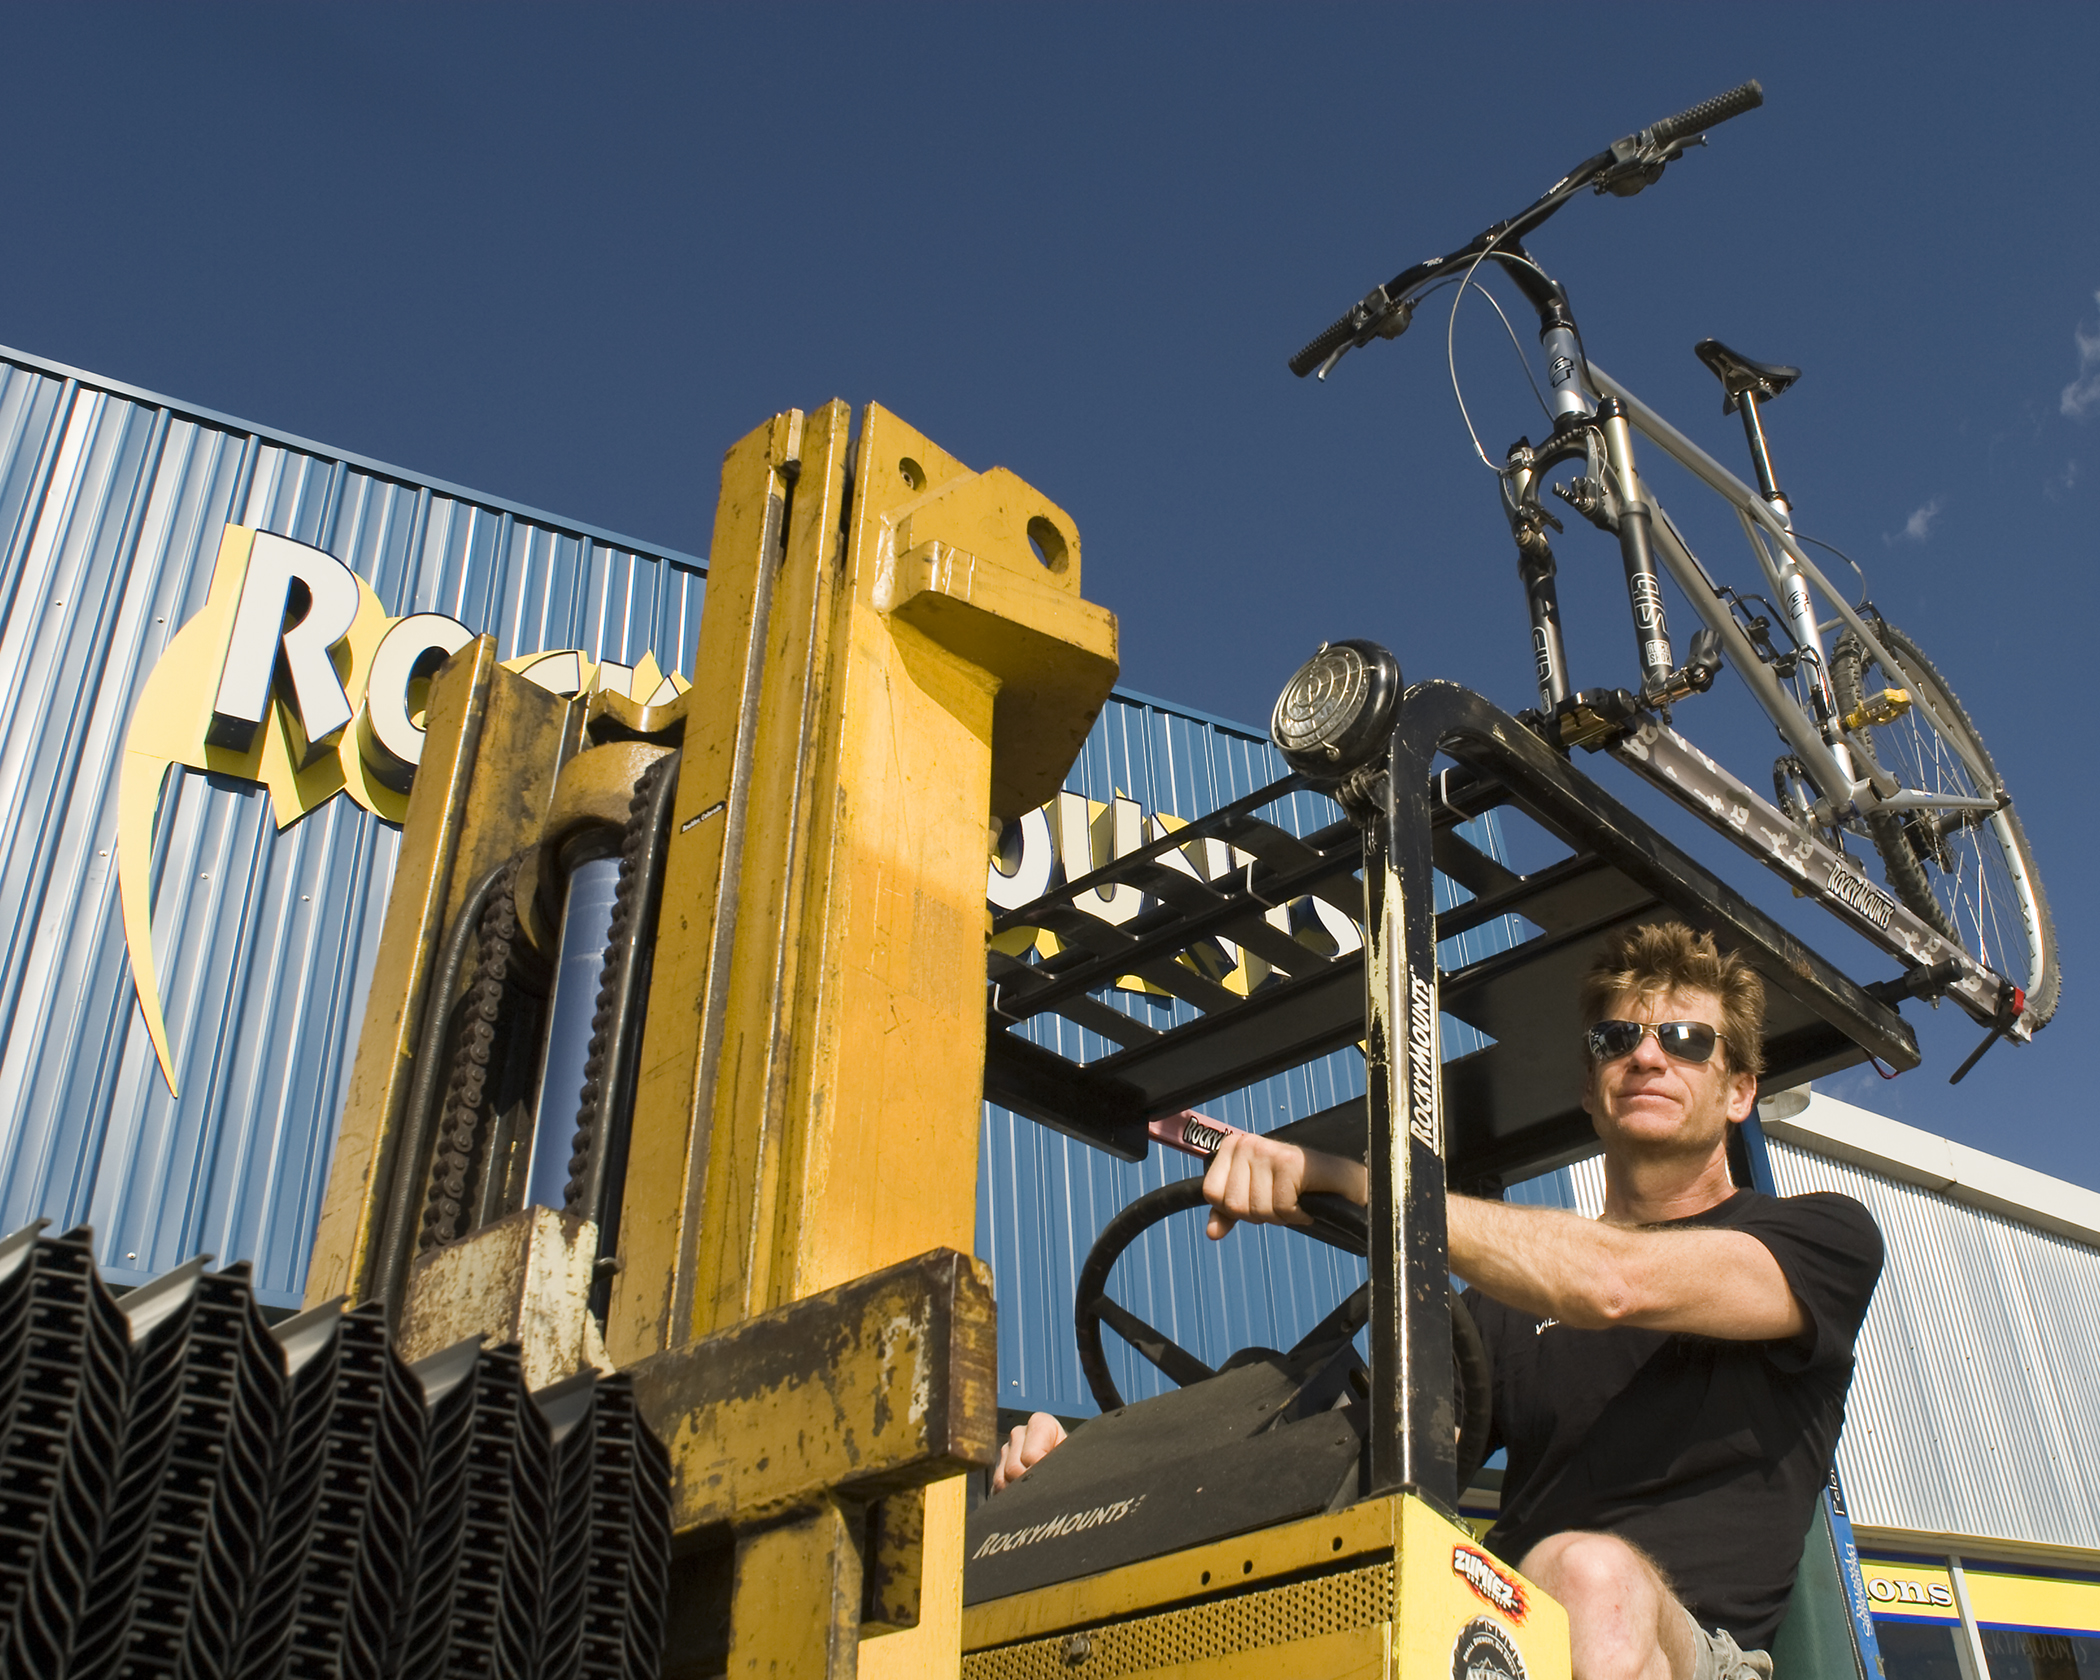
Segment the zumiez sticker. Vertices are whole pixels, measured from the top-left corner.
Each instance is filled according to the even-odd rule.
[[[1521,1627],[1528,1613],[1528,1601],[1521,1582],[1505,1571],[1482,1551],[1465,1545],[1455,1545],[1453,1551],[1452,1568],[1477,1595]]]
[[[280,830],[340,793],[389,822],[401,822],[422,749],[420,688],[444,661],[478,634],[463,622],[435,612],[389,617],[369,585],[334,555],[273,533],[230,524],[225,526],[205,607],[176,631],[144,685],[128,727],[120,779],[117,847],[124,926],[139,1003],[170,1091],[179,1096],[158,988],[151,943],[151,849],[156,814],[168,769],[176,764],[267,786]],[[643,703],[662,704],[690,686],[681,676],[663,674],[652,653],[635,666],[593,662],[577,650],[554,650],[505,660],[505,667],[558,694],[613,689]]]
[[[1147,1496],[1141,1495],[1134,1499],[1124,1500],[1088,1510],[1070,1513],[1026,1529],[989,1534],[972,1556],[972,1561],[1123,1520],[1141,1506]]]

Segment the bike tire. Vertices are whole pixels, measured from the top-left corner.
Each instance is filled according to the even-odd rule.
[[[2045,1025],[2057,1008],[2060,974],[2055,929],[2028,839],[2009,798],[1993,816],[1920,840],[1916,821],[1890,812],[1869,813],[1864,821],[1891,888],[1905,905],[1980,963],[2024,988],[2026,1021],[2031,1029]],[[1976,728],[1945,678],[1911,638],[1881,620],[1875,631],[1900,668],[1889,673],[1850,629],[1838,639],[1829,673],[1840,713],[1850,715],[1864,695],[1885,684],[1920,695],[1944,725],[1944,733],[1915,705],[1890,724],[1869,725],[1848,737],[1905,786],[1927,792],[2004,797],[2004,784]],[[1951,739],[1957,738],[1990,773],[1991,785],[1980,788]]]

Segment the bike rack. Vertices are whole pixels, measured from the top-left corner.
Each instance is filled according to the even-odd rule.
[[[1358,811],[1303,839],[1259,819],[1261,809],[1312,783],[1290,775],[997,919],[994,934],[1035,927],[1058,934],[1064,949],[1037,962],[991,954],[986,1098],[1125,1159],[1143,1158],[1146,1123],[1358,1042],[1365,1046],[1368,1095],[1291,1124],[1281,1135],[1367,1160],[1370,1171],[1371,1379],[1370,1496],[1409,1488],[1455,1506],[1445,1185],[1486,1192],[1594,1153],[1594,1135],[1581,1105],[1576,982],[1612,933],[1631,923],[1678,918],[1749,961],[1768,987],[1765,1091],[1784,1089],[1872,1058],[1901,1071],[1920,1061],[1914,1034],[1901,1018],[1477,693],[1429,681],[1400,696],[1389,749]],[[1570,850],[1557,862],[1520,874],[1468,843],[1457,825],[1498,806],[1519,810]],[[1362,915],[1365,945],[1343,956],[1314,952],[1265,917],[1307,894]],[[1180,958],[1220,936],[1263,958],[1276,973],[1244,997]],[[1193,1016],[1160,1030],[1094,995],[1133,973],[1191,1006]],[[1446,971],[1437,944],[1509,914],[1535,930],[1510,948]],[[1046,1014],[1103,1037],[1114,1047],[1086,1061],[1033,1041],[1015,1029]],[[1133,887],[1153,902],[1120,926],[1083,913],[1076,901],[1112,885]],[[1493,1041],[1444,1064],[1438,1022],[1447,1013]],[[1473,896],[1436,912],[1437,873]]]

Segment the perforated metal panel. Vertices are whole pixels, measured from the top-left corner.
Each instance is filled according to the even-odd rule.
[[[1397,1571],[1389,1561],[1233,1598],[964,1656],[963,1680],[1113,1680],[1249,1651],[1276,1651],[1277,1675],[1291,1674],[1288,1644],[1378,1625],[1394,1618]]]

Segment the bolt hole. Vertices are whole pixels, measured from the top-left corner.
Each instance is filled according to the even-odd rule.
[[[923,489],[926,483],[926,476],[923,468],[916,460],[905,456],[898,461],[899,472],[908,488],[915,491]]]
[[[1028,539],[1037,559],[1052,573],[1062,574],[1067,568],[1070,556],[1068,545],[1064,536],[1050,520],[1039,515],[1030,519],[1026,528]]]
[[[1339,1552],[1343,1547],[1344,1542],[1342,1537],[1337,1536],[1332,1540],[1332,1550]]]
[[[1243,1574],[1251,1574],[1253,1567],[1251,1559],[1243,1562]]]
[[[1208,1570],[1201,1573],[1201,1580],[1200,1584],[1207,1585],[1211,1582],[1211,1574]]]

